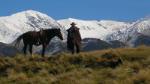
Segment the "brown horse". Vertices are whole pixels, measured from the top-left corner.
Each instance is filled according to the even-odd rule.
[[[45,54],[45,50],[51,39],[56,36],[60,39],[63,40],[62,33],[61,35],[61,30],[59,29],[45,29],[47,30],[42,30],[37,32],[35,31],[30,31],[23,34],[19,36],[16,40],[16,44],[15,45],[19,44],[17,45],[19,45],[20,41],[23,39],[24,46],[23,49],[25,56],[26,54],[26,50],[29,45],[29,51],[32,56],[32,49],[33,45],[40,46],[38,45],[42,45],[43,49],[42,52],[42,56],[46,55]]]

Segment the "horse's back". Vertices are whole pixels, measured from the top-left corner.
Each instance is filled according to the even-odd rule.
[[[35,31],[29,31],[23,34],[23,40],[27,42],[37,41],[38,38],[39,40],[39,33]]]

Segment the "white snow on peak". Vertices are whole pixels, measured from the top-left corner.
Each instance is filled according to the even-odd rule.
[[[112,30],[119,29],[126,28],[132,25],[129,24],[131,23],[122,22],[109,20],[102,20],[98,22],[100,23],[98,24],[101,24],[105,27]]]
[[[73,22],[74,22],[78,25],[75,25],[80,28],[80,30],[82,38],[98,38],[104,40],[105,40],[106,36],[111,33],[118,29],[125,28],[129,26],[129,24],[124,22],[120,22],[107,20],[103,20],[99,21],[95,20],[82,20],[70,18],[66,19],[60,20],[57,21],[67,29],[70,27],[70,23]]]
[[[75,22],[80,29],[81,34],[83,38],[98,38],[103,40],[108,41],[118,40],[125,43],[129,41],[135,41],[136,38],[139,34],[142,35],[150,36],[150,19],[149,17],[147,18],[148,17],[140,19],[135,22],[130,23],[117,21],[109,20],[102,20],[98,21],[94,20],[82,20],[70,18],[69,19],[59,20],[58,22],[66,28],[66,29],[70,27],[70,23],[73,22]]]
[[[119,40],[123,42],[135,41],[136,38],[139,34],[142,35],[150,36],[150,18],[143,18],[139,20],[138,20],[135,22],[134,22],[128,27],[127,28],[118,30],[108,35],[107,35],[106,39],[109,40]]]
[[[27,32],[28,31],[37,31],[41,28],[45,29],[50,28],[60,28],[60,25],[56,22],[58,21],[56,21],[47,15],[36,11],[31,10],[27,10],[27,11],[20,12],[9,16],[4,17],[0,17],[0,42],[6,43],[10,43],[14,40],[20,35],[23,33]]]
[[[106,33],[106,29],[104,29],[100,24],[99,26],[98,21],[87,21],[81,20],[70,18],[68,19],[60,20],[58,21],[62,26],[63,24],[63,28],[64,26],[67,30],[70,26],[70,23],[74,22],[78,25],[76,25],[79,29],[80,27],[80,30],[82,38],[99,38],[103,39],[103,38]]]
[[[28,11],[23,11],[9,16],[1,17],[0,18],[0,42],[6,43],[10,43],[14,41],[18,36],[25,32],[30,31],[37,31],[41,28],[47,29],[48,28],[61,28],[63,32],[64,38],[66,35],[67,34],[65,30],[67,30],[72,22],[75,22],[77,27],[80,28],[81,35],[83,39],[86,38],[96,38],[107,41],[118,40],[124,42],[128,41],[129,40],[134,40],[138,33],[150,36],[150,18],[143,18],[134,22],[130,23],[117,21],[109,20],[99,20],[101,21],[93,20],[85,20],[70,18],[66,19],[58,20],[57,21],[45,14],[41,13],[37,11],[31,10],[26,10]]]

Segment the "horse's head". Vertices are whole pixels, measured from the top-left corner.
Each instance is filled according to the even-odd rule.
[[[63,40],[63,36],[60,29],[56,29],[56,33],[55,31],[56,36],[62,40]]]

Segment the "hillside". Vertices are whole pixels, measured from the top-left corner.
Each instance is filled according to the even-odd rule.
[[[34,57],[26,56],[26,57],[20,54],[14,57],[0,57],[0,83],[5,84],[150,84],[150,51],[150,47],[140,46],[142,47],[134,48],[128,48],[112,49],[100,51],[88,52],[84,52],[79,54],[71,55],[72,54],[62,53],[57,55],[53,55],[49,57],[44,57],[44,58],[37,55],[32,56]]]

